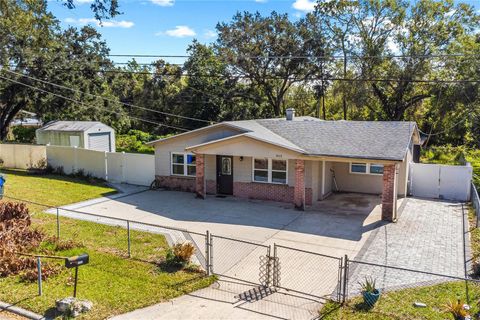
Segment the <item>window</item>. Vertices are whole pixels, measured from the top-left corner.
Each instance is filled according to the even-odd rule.
[[[350,173],[361,174],[366,174],[383,175],[383,165],[381,164],[367,163],[350,163]]]
[[[383,175],[383,165],[379,164],[370,164],[370,174],[379,174]]]
[[[287,160],[279,160],[264,158],[253,158],[253,181],[256,182],[272,183],[279,184],[287,184]]]
[[[351,163],[351,172],[354,173],[366,173],[367,171],[367,164],[365,163]]]
[[[172,153],[171,164],[171,175],[192,176],[196,176],[196,157],[194,154],[178,153]]]

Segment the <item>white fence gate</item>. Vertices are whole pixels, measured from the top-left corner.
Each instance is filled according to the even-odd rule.
[[[463,166],[457,166],[433,164],[412,163],[410,166],[410,192],[413,196],[429,198],[437,198],[450,200],[467,201],[470,199],[470,187],[473,171],[471,165]]]

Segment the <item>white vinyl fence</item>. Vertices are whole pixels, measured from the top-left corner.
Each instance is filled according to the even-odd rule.
[[[76,148],[59,146],[29,145],[15,144],[0,144],[0,158],[3,162],[3,167],[8,168],[28,169],[40,167],[39,165],[47,163],[54,168],[62,168],[66,174],[70,174],[80,171],[98,178],[104,179],[111,182],[132,184],[137,185],[149,186],[155,178],[155,161],[153,155],[124,153],[113,153]]]
[[[46,147],[41,145],[17,144],[0,144],[0,164],[6,168],[29,169],[42,167],[45,163],[46,159]]]
[[[466,166],[459,166],[432,164],[411,163],[410,168],[410,191],[413,196],[429,198],[437,198],[450,200],[465,201],[470,200],[471,185],[473,169],[468,163]]]

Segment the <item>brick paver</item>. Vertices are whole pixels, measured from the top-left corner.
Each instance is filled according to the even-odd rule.
[[[376,229],[370,236],[363,248],[355,258],[355,260],[411,269],[452,276],[465,277],[464,228],[464,211],[461,203],[411,198],[407,202],[397,223],[390,223]],[[349,287],[350,294],[358,293],[359,289],[358,282],[362,282],[367,277],[373,277],[376,281],[377,287],[384,290],[395,289],[450,280],[447,278],[406,271],[402,271],[380,267],[351,263]]]

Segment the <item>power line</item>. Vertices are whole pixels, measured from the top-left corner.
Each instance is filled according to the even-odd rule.
[[[60,98],[76,103],[92,108],[93,106],[85,103],[81,101],[64,96],[38,87],[27,84],[23,82],[8,78],[0,75],[0,78],[12,82],[16,83],[35,90],[40,91],[44,93],[51,94]],[[126,116],[132,119],[149,123],[174,129],[184,131],[189,131],[191,130],[180,127],[165,124],[153,121],[132,116],[126,114]],[[108,112],[123,116],[124,114],[112,110],[108,110]]]
[[[54,83],[40,79],[27,75],[12,71],[10,70],[4,69],[2,70],[19,76],[28,78],[39,82],[75,92],[77,93],[89,95],[93,97],[99,98],[113,103],[119,103],[127,106],[161,114],[180,118],[190,120],[202,122],[207,123],[212,123],[212,121],[196,118],[178,115],[166,112],[164,112],[152,109],[123,102],[108,98],[98,95],[86,92],[76,89]]]
[[[328,55],[324,56],[302,55],[275,55],[271,56],[263,55],[254,56],[244,55],[239,55],[235,58],[254,59],[325,59],[323,60],[336,59],[340,60],[349,59],[359,60],[366,59],[386,59],[409,58],[457,58],[462,57],[479,58],[480,54],[424,54],[422,55],[358,55],[349,55],[345,57],[342,55]],[[108,57],[127,57],[150,58],[182,58],[187,59],[193,57],[190,55],[165,55],[143,54],[109,54]],[[224,57],[216,55],[215,57],[222,59]]]
[[[334,77],[318,77],[305,80],[306,81],[313,81],[317,80],[330,81],[344,81],[353,83],[356,82],[400,82],[423,83],[432,83],[436,84],[445,83],[480,83],[480,79],[453,79],[449,80],[433,79],[405,79],[383,78],[356,78]],[[181,74],[165,73],[159,74],[155,72],[141,71],[132,71],[117,69],[113,70],[101,69],[83,70],[79,69],[61,68],[50,68],[51,70],[84,72],[89,71],[101,73],[139,74],[152,75],[179,77],[188,77],[211,78],[230,80],[237,79],[249,79],[251,78],[245,75],[232,76],[209,74],[187,74],[185,73]],[[263,78],[267,80],[298,80],[297,78],[293,77],[268,76]],[[40,70],[42,69],[34,66],[26,66],[27,68],[32,69]]]

